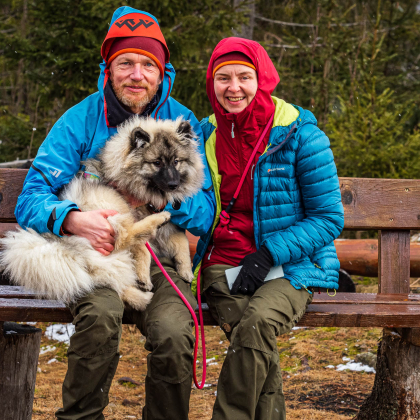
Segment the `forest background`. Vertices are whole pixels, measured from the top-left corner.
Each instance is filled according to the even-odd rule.
[[[254,39],[266,48],[282,79],[273,95],[313,111],[319,124],[330,138],[340,176],[403,178],[420,178],[420,0],[393,1],[375,0],[356,1],[262,0],[257,1],[185,0],[138,0],[132,1],[100,0],[0,0],[0,162],[33,158],[55,121],[69,108],[97,90],[101,44],[106,34],[113,11],[119,6],[126,5],[150,12],[158,18],[171,53],[171,61],[177,72],[172,96],[192,110],[200,120],[212,112],[205,90],[206,68],[213,49],[220,39],[234,35]]]

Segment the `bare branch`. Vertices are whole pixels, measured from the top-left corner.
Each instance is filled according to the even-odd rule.
[[[315,28],[319,25],[311,24],[305,24],[301,23],[287,22],[269,19],[261,16],[255,16],[255,19],[257,19],[275,24],[286,26],[299,27],[306,27]],[[364,24],[364,21],[362,22],[343,23],[337,24],[330,24],[331,27],[342,26],[348,27],[362,25]]]

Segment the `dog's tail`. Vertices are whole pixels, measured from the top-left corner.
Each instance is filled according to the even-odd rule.
[[[109,286],[115,288],[115,281],[123,275],[136,278],[130,256],[128,252],[113,256],[106,257],[94,250],[87,239],[76,236],[72,236],[60,238],[52,234],[39,234],[32,229],[7,232],[6,236],[0,240],[2,251],[0,257],[0,263],[5,269],[14,284],[23,286],[41,296],[69,303],[90,292],[96,286]],[[116,290],[121,297],[122,290]]]

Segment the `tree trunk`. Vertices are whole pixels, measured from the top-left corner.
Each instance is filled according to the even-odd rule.
[[[253,40],[253,32],[255,24],[255,16],[256,8],[255,1],[248,2],[244,0],[234,0],[234,8],[241,11],[245,12],[246,17],[249,19],[248,24],[243,24],[239,30],[234,30],[233,32],[234,36],[240,37]]]
[[[31,326],[17,324],[10,322],[0,322],[0,418],[14,420],[28,420],[32,418],[32,411],[35,387],[35,383],[42,330]]]
[[[377,370],[375,381],[371,395],[365,401],[354,420],[420,420],[420,329],[404,329],[385,329],[378,349]]]

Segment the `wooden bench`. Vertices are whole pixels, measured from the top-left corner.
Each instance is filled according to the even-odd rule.
[[[406,340],[409,336],[411,345],[420,345],[412,341],[415,334],[407,334],[411,329],[420,327],[420,295],[410,294],[410,230],[420,230],[420,180],[404,180],[340,178],[340,185],[345,213],[345,229],[354,230],[378,230],[378,267],[379,285],[377,294],[339,293],[335,296],[329,296],[325,293],[315,294],[312,303],[298,325],[314,327],[375,327],[404,329]],[[55,322],[72,322],[72,317],[69,311],[61,302],[40,299],[19,287],[6,285],[0,287],[0,329],[4,321],[27,322],[32,321]],[[16,169],[0,169],[0,233],[16,228],[14,210],[27,171]],[[204,325],[215,325],[215,321],[206,309],[204,315]],[[1,378],[1,359],[0,361],[0,382]]]

